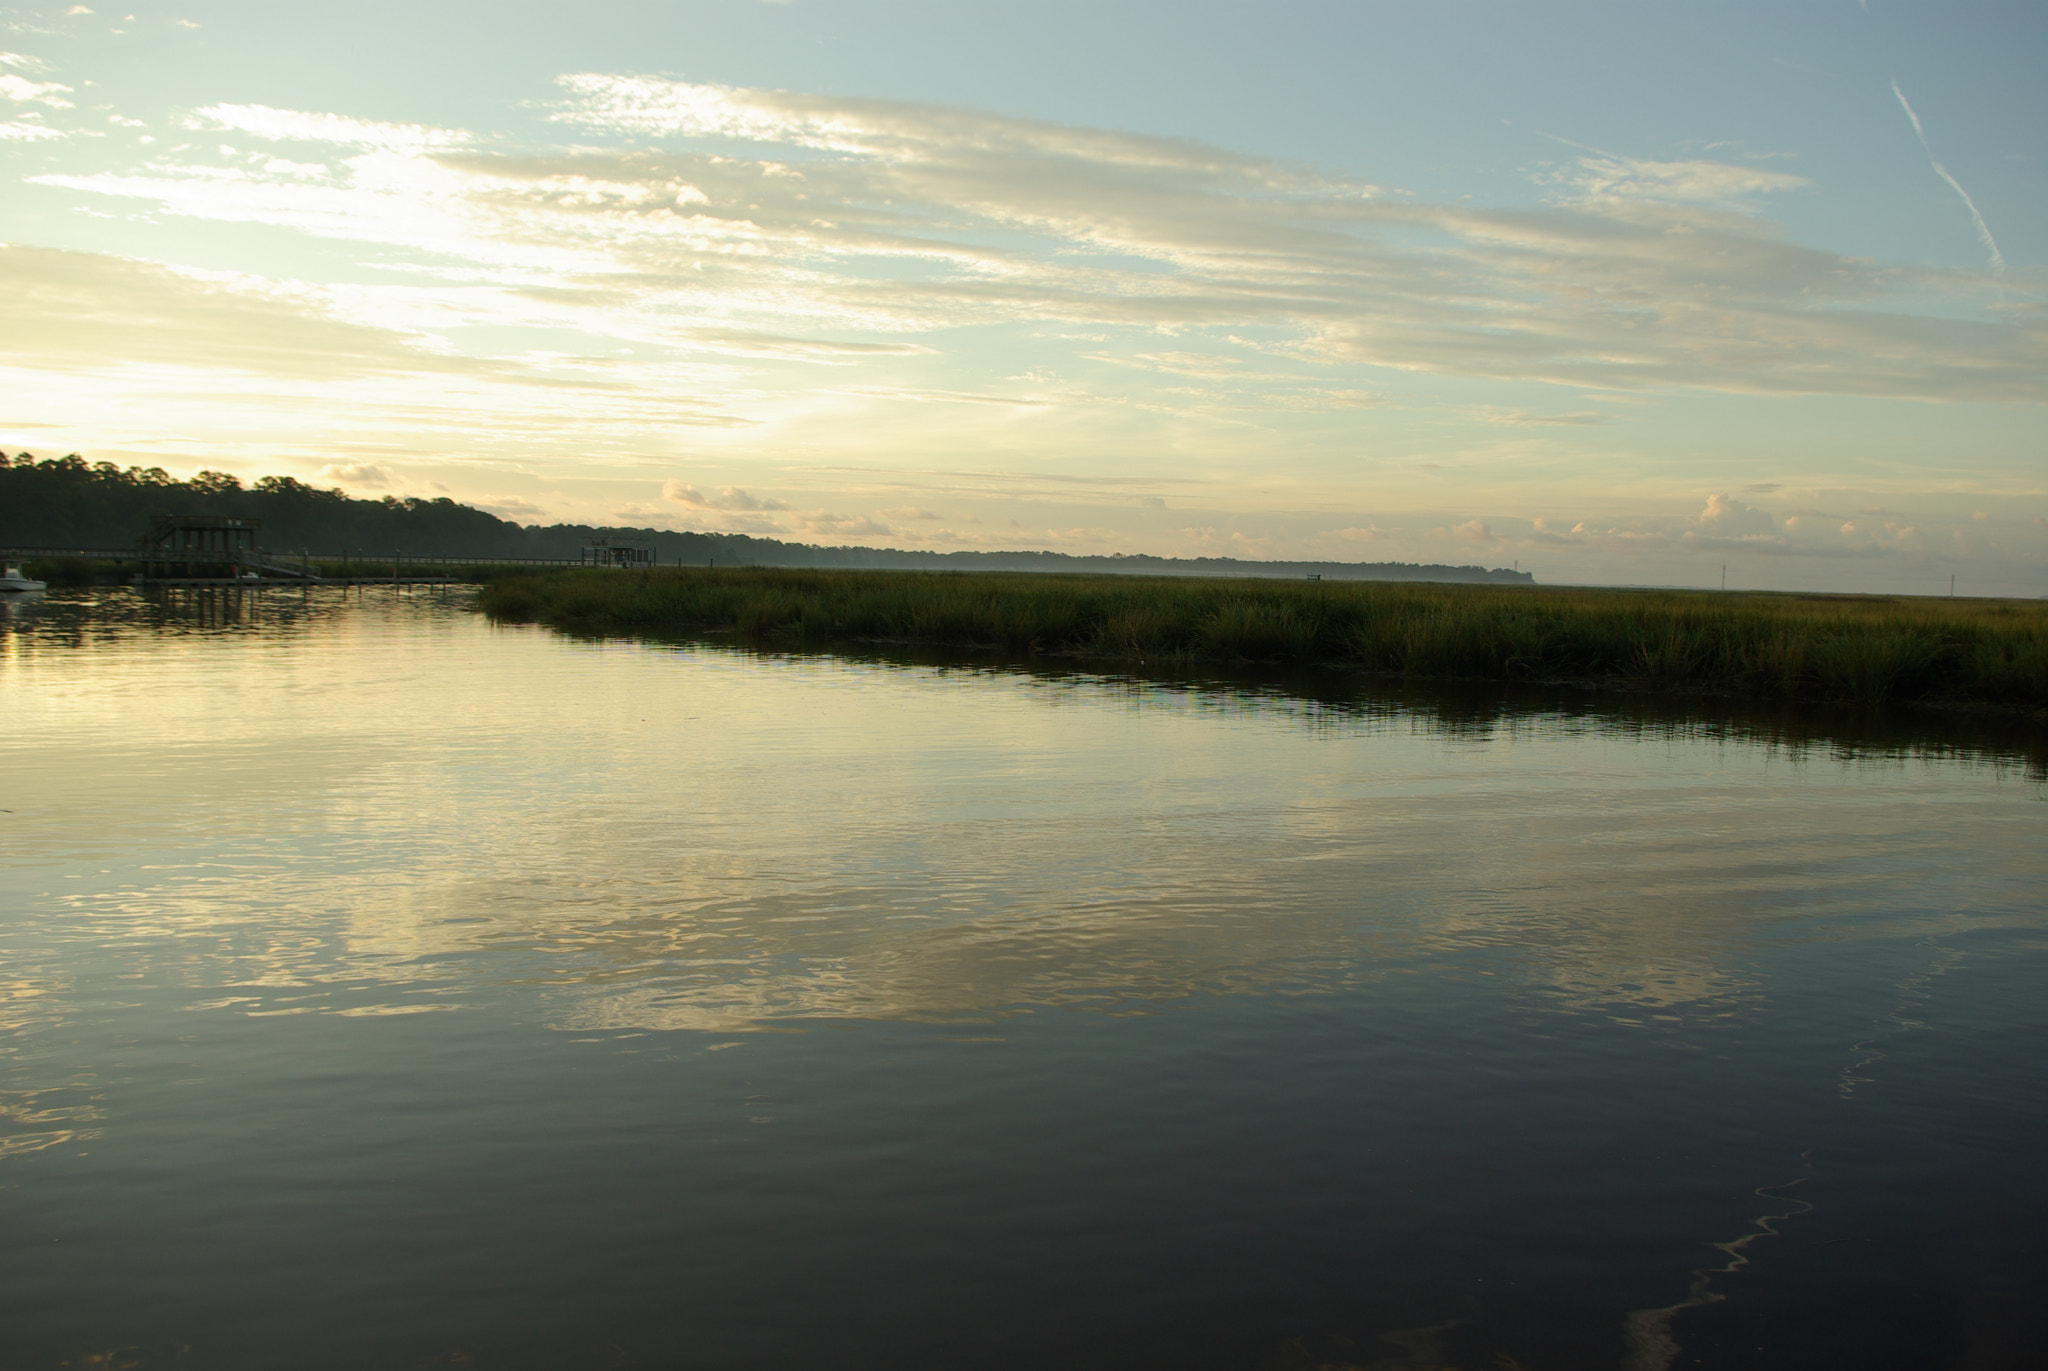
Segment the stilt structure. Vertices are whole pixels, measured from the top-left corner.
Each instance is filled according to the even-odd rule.
[[[138,544],[136,557],[142,562],[145,581],[230,581],[279,579],[310,583],[322,579],[312,572],[310,561],[286,562],[267,555],[255,544],[259,521],[221,516],[177,515],[160,517]]]
[[[654,566],[657,560],[656,550],[652,544],[644,540],[630,539],[600,539],[586,543],[582,550],[582,565],[642,569]]]

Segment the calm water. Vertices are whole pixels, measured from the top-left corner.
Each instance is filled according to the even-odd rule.
[[[1882,733],[1885,721],[1742,721],[1493,698],[1376,697],[1339,682],[1168,682],[576,640],[487,624],[450,593],[137,599],[122,591],[54,597],[0,624],[0,834],[0,1367],[357,1367],[1588,1368],[2024,1367],[2042,1364],[2048,1253],[2048,813],[2039,748]]]

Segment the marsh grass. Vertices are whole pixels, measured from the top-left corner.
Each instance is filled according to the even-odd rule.
[[[1333,665],[1416,679],[1569,681],[1782,699],[1867,704],[1917,700],[2048,709],[2048,605],[2025,601],[1421,584],[731,568],[561,572],[495,578],[482,590],[481,607],[493,617],[593,632],[658,633],[728,632],[760,645],[824,646],[833,642],[877,641],[1155,663],[1285,662]]]

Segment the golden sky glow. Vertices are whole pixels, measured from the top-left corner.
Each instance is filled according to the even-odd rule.
[[[2015,224],[1997,241],[2000,188],[1976,165],[1935,160],[1938,114],[1887,74],[1867,143],[1912,166],[1914,211],[1955,232],[1937,257],[1870,254],[1855,217],[1882,183],[1800,151],[1796,124],[1770,149],[1711,137],[1737,106],[1681,110],[1697,135],[1614,146],[1611,127],[1499,134],[1521,165],[1425,193],[1290,153],[891,93],[902,82],[850,68],[831,84],[860,96],[725,83],[709,58],[686,78],[611,65],[522,80],[509,59],[496,99],[458,91],[415,120],[364,69],[315,83],[349,100],[277,104],[251,58],[205,48],[234,6],[182,14],[17,16],[0,84],[15,201],[0,252],[8,447],[189,470],[280,471],[362,492],[449,493],[519,519],[636,523],[865,544],[1470,562],[1533,567],[1542,580],[1716,582],[1723,562],[1740,584],[1936,590],[1955,572],[1982,593],[2048,593],[2048,503],[2042,438],[2048,355],[2037,245]],[[214,51],[219,99],[133,75],[137,50],[170,61]],[[1437,139],[1422,108],[1412,126],[1362,132],[1351,165]],[[1443,101],[1473,100],[1481,73],[1445,71]],[[2011,160],[1998,169],[2031,194],[2039,169]],[[800,4],[747,23],[798,25]]]

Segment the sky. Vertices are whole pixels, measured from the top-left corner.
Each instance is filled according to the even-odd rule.
[[[310,5],[203,1],[0,6],[0,434],[9,451],[303,480],[365,496],[449,496],[515,519],[740,532],[819,543],[1520,566],[1546,581],[1947,594],[2048,594],[2048,6],[1782,0],[1765,3],[932,3],[706,0]]]

